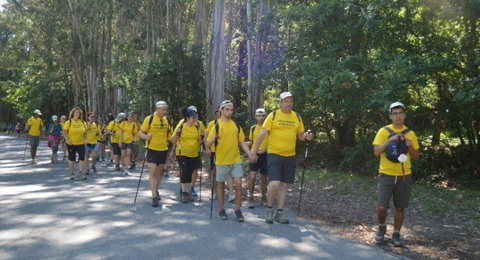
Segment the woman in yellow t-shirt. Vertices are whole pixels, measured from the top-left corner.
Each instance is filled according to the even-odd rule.
[[[121,154],[123,166],[123,175],[129,175],[128,169],[130,165],[131,155],[133,144],[136,140],[138,131],[138,127],[136,123],[133,119],[133,113],[128,111],[127,120],[121,123],[120,126],[119,147],[121,148]]]
[[[70,180],[74,180],[74,163],[76,159],[76,152],[79,156],[79,180],[85,180],[86,178],[83,172],[83,168],[84,164],[85,156],[86,131],[87,127],[85,123],[82,119],[83,112],[79,107],[75,107],[70,111],[69,118],[65,123],[63,130],[63,135],[67,144],[69,164],[70,176]]]

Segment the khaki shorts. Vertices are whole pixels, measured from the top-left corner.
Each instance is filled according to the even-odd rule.
[[[380,174],[378,181],[378,206],[389,207],[390,200],[393,195],[393,201],[394,207],[399,208],[406,208],[409,206],[409,202],[411,191],[411,174],[405,176],[405,183],[402,176],[393,176],[384,174]]]
[[[230,165],[216,165],[216,181],[219,182],[223,182],[227,181],[227,177],[231,174],[232,177],[243,177],[243,171],[241,162],[236,164]]]

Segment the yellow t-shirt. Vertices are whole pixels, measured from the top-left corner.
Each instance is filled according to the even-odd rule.
[[[99,132],[99,136],[97,136],[97,142],[101,142],[105,141],[105,138],[103,134],[104,132],[105,126],[104,124],[100,125],[100,123],[97,127]]]
[[[65,122],[65,125],[63,129],[67,131],[68,133],[68,137],[72,144],[73,145],[82,145],[84,144],[85,132],[87,128],[87,125],[80,119],[79,118],[76,122],[74,119],[70,119]]]
[[[249,140],[253,141],[252,142],[251,149],[252,152],[254,148],[256,143],[257,138],[259,134],[262,129],[262,126],[260,125],[255,125],[255,128],[253,132],[252,131],[253,125],[250,129],[249,134]],[[268,144],[268,135],[265,135],[265,136],[260,145],[258,149],[260,150],[266,148]]]
[[[181,156],[184,156],[193,158],[199,156],[200,146],[201,132],[200,127],[197,128],[196,122],[191,126],[184,124],[178,125],[174,132],[175,134],[178,128],[182,127],[180,137],[180,141],[177,137],[176,150],[176,155],[179,156],[180,154],[180,146],[181,148]]]
[[[41,130],[40,130],[43,125],[43,123],[40,117],[36,118],[32,116],[28,119],[27,124],[29,126],[29,130],[28,134],[31,136],[40,136]]]
[[[151,115],[147,116],[144,120],[141,127],[142,131],[148,134],[152,134],[152,138],[150,142],[146,142],[146,147],[148,146],[149,149],[157,151],[166,151],[168,148],[168,137],[171,130],[168,121],[167,117],[160,118],[154,114],[153,119],[151,125],[149,125]]]
[[[122,143],[124,143],[128,144],[133,142],[133,136],[137,134],[138,130],[138,127],[137,127],[135,122],[131,122],[125,121],[120,124],[120,127],[123,131],[123,138]]]
[[[95,122],[94,122],[90,124],[90,129],[88,129],[88,123],[86,123],[87,127],[87,144],[96,144],[98,141],[97,132],[99,132],[99,130]]]
[[[273,111],[268,115],[262,127],[269,131],[268,144],[267,148],[268,152],[282,156],[294,156],[295,154],[297,135],[305,131],[303,122],[296,113],[292,111],[288,114],[282,112],[281,109],[277,109],[275,119],[273,119]]]
[[[237,126],[233,120],[229,120],[228,122],[224,122],[220,119],[217,120],[219,126],[218,141],[216,149],[215,158],[215,165],[230,165],[235,164],[241,162],[239,147],[239,143],[245,140],[245,136],[241,127],[239,128],[240,132],[239,134]],[[214,140],[214,137],[217,133],[214,125],[209,132],[207,139],[208,141]],[[214,142],[211,146],[215,146]]]
[[[114,133],[112,137],[111,138],[112,143],[119,143],[120,131],[120,123],[118,123],[113,120],[111,121],[110,121],[107,127],[108,130]]]
[[[380,160],[379,173],[395,176],[402,176],[402,164],[394,162],[390,161],[386,156],[386,150],[380,154]],[[382,127],[377,133],[374,140],[372,146],[381,145],[387,141],[390,134],[387,130]],[[418,150],[419,148],[418,138],[413,131],[410,131],[404,136],[412,141],[412,145],[415,150]],[[405,175],[411,174],[411,158],[409,153],[407,153],[407,161],[403,163],[403,168],[404,168]],[[395,132],[399,133],[408,128],[404,125],[402,129],[395,129],[392,124],[387,126]]]
[[[214,127],[215,121],[216,120],[211,120],[207,125],[206,131],[209,133],[211,132],[213,127]],[[210,147],[210,151],[213,152],[215,152],[215,145],[211,145]],[[208,135],[207,138],[208,140]]]
[[[198,124],[199,130],[200,128],[201,133],[205,132],[206,128],[202,121],[198,120],[193,124],[196,125]],[[175,130],[176,129],[177,129],[180,125],[184,123],[184,119],[181,119],[176,126]]]

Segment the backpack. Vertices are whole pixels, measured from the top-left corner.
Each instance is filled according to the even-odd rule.
[[[218,137],[219,131],[219,124],[217,119],[215,119],[214,123],[215,129],[217,136]],[[239,138],[240,128],[239,124],[238,123],[234,121],[237,127],[237,139]],[[215,148],[217,148],[218,142],[218,138],[216,138],[215,137],[214,145],[215,143]]]
[[[387,159],[393,162],[397,163],[399,162],[398,157],[402,154],[407,154],[408,150],[405,139],[401,140],[401,136],[398,136],[397,140],[394,142],[390,142],[387,147],[385,153],[386,151],[386,155]],[[390,133],[388,137],[389,138],[393,136],[398,134],[393,131],[393,130],[386,126],[384,128]],[[407,128],[399,134],[404,135],[410,131],[411,130]]]
[[[157,113],[153,113],[150,115],[148,128],[146,132],[148,132],[148,131],[150,128],[153,121],[154,115]],[[167,138],[170,132],[172,127],[171,123],[171,119],[170,121],[168,117],[167,119],[168,125],[167,134]],[[161,121],[162,123],[162,119],[160,119]]]

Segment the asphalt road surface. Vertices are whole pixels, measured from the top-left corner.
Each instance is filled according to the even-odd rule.
[[[181,204],[178,197],[179,179],[175,177],[165,178],[160,187],[161,207],[152,208],[150,193],[148,189],[148,174],[144,171],[135,208],[133,203],[140,173],[141,165],[128,176],[123,176],[101,162],[97,174],[89,175],[87,181],[69,180],[68,164],[62,162],[62,151],[59,152],[60,164],[50,164],[50,150],[45,141],[41,141],[37,157],[37,164],[30,164],[29,146],[23,161],[26,139],[0,135],[0,259],[160,259],[389,259],[404,259],[403,257],[391,254],[374,247],[353,242],[332,234],[297,216],[293,210],[285,210],[291,224],[268,224],[264,221],[265,207],[258,207],[254,209],[242,208],[246,222],[240,223],[235,221],[233,204],[227,203],[228,220],[219,220],[218,215],[218,202],[214,199],[212,220],[210,220],[210,189],[203,184],[201,202]]]

